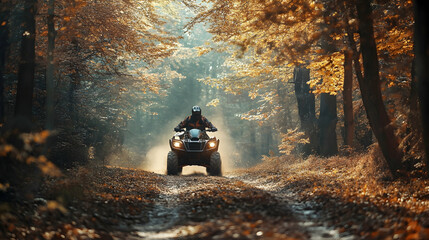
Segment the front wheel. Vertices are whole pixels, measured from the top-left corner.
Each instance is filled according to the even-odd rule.
[[[181,168],[179,169],[178,162],[178,158],[176,154],[174,152],[170,151],[168,154],[167,159],[167,174],[170,175],[178,175]]]
[[[207,171],[210,175],[215,176],[220,176],[222,175],[221,170],[221,158],[219,152],[215,152],[211,154],[210,159],[210,165],[207,169]]]

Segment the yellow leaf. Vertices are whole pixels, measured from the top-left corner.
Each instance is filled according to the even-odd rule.
[[[8,191],[6,190],[10,187],[9,183],[4,184],[0,183],[0,191]]]
[[[216,98],[210,101],[210,102],[205,105],[207,106],[211,106],[215,107],[219,104],[219,100],[220,99]]]
[[[67,213],[67,210],[63,205],[56,201],[49,201],[48,200],[47,205],[48,210],[58,210],[63,213]]]
[[[8,153],[12,151],[15,148],[11,145],[4,145],[0,147],[0,155],[1,157],[5,157]]]

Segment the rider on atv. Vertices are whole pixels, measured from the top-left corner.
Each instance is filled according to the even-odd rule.
[[[193,165],[206,167],[207,173],[213,176],[222,176],[221,165],[221,157],[218,151],[220,140],[215,137],[211,137],[205,132],[213,132],[218,130],[208,119],[201,115],[201,108],[195,105],[192,109],[192,115],[189,116],[176,127],[174,129],[177,133],[168,141],[171,149],[167,156],[167,175],[179,175],[182,171],[183,167]],[[186,131],[182,130],[186,127]]]
[[[217,128],[205,117],[201,115],[201,108],[198,106],[193,106],[192,109],[192,115],[191,115],[187,117],[174,128],[174,131],[178,132],[179,131],[183,128],[184,128],[188,131],[192,129],[196,129],[205,130],[205,128],[210,128],[212,132],[217,131]]]

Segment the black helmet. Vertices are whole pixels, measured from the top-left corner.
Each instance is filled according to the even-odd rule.
[[[201,114],[201,108],[198,106],[193,106],[192,109],[192,115],[195,116],[200,116]]]

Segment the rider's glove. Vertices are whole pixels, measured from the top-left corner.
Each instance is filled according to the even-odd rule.
[[[217,128],[216,127],[212,127],[211,130],[212,132],[216,132],[217,130]]]
[[[182,128],[176,127],[175,126],[174,131],[179,132],[181,129]]]

